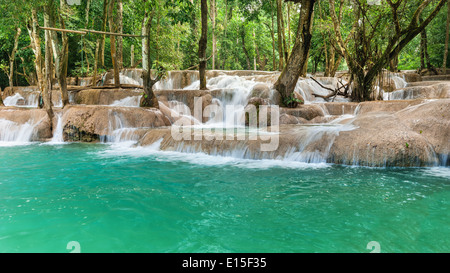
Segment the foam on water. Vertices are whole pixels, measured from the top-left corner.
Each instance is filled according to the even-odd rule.
[[[431,167],[433,168],[428,168],[424,169],[424,173],[427,175],[431,176],[447,178],[450,179],[450,168],[448,167]]]
[[[146,147],[137,147],[135,143],[129,142],[116,143],[109,145],[107,149],[96,153],[98,156],[103,157],[119,158],[124,157],[151,157],[158,161],[181,161],[195,165],[212,166],[231,166],[243,168],[257,169],[278,168],[298,169],[309,168],[326,168],[332,166],[331,164],[321,163],[307,163],[295,161],[271,159],[256,160],[239,158],[230,156],[209,155],[204,153],[191,153],[172,151],[162,151],[160,148],[162,138],[151,145]]]

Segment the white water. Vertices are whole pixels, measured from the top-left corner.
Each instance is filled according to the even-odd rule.
[[[108,116],[109,114],[109,122],[108,131],[107,135],[101,137],[101,142],[106,143],[114,143],[129,142],[134,144],[139,140],[139,136],[135,133],[139,128],[133,128],[129,126],[127,121],[123,114],[117,112],[113,110],[110,110]]]
[[[245,112],[244,108],[247,104],[251,93],[256,84],[261,83],[247,77],[223,75],[208,79],[207,86],[209,90],[222,90],[222,95],[213,99],[213,103],[222,109],[222,118],[214,119],[204,123],[194,118],[194,114],[185,103],[177,101],[169,101],[169,107],[172,117],[185,118],[183,126],[193,126],[195,130],[206,128],[245,128],[244,119]],[[298,131],[298,145],[277,160],[292,162],[315,163],[325,163],[334,140],[340,132],[356,129],[351,123],[355,115],[344,115],[326,124],[317,124],[310,126],[299,126]],[[130,128],[121,116],[112,111],[110,117],[109,133],[101,140],[106,143],[124,144],[129,143],[135,144],[137,140],[135,130],[138,128]],[[302,79],[297,83],[296,91],[301,93],[309,103],[322,101],[316,99],[311,93],[327,95],[329,91],[324,89],[311,79]],[[238,145],[233,151],[213,151],[209,156],[228,158],[249,159],[246,148]],[[176,153],[202,154],[202,147],[187,146],[181,143],[175,149]],[[126,98],[113,103],[114,106],[124,106],[133,107],[138,105],[138,96]],[[173,83],[170,78],[158,86],[162,89],[169,89]],[[195,81],[189,86],[185,87],[185,90],[199,89],[199,81]],[[330,86],[336,83],[329,78],[322,78],[323,85]],[[320,104],[325,116],[330,116],[324,105]],[[232,111],[227,113],[226,105],[235,107]],[[325,147],[316,148],[321,143],[326,143]],[[226,117],[231,115],[234,119]],[[343,120],[346,124],[340,124]]]
[[[106,150],[97,153],[98,156],[107,158],[128,157],[138,158],[141,157],[151,157],[158,161],[170,162],[179,161],[197,165],[208,166],[233,166],[242,168],[257,169],[266,169],[275,167],[279,168],[294,169],[317,169],[330,167],[331,165],[323,163],[314,164],[295,161],[291,161],[275,159],[265,159],[259,160],[245,159],[241,157],[231,156],[210,155],[200,152],[191,152],[193,153],[174,151],[162,151],[160,147],[162,139],[149,146],[148,147],[137,147],[130,142],[118,143],[112,145]]]
[[[64,121],[63,123],[62,113],[58,113],[57,115],[56,113],[57,124],[55,129],[54,130],[53,137],[49,143],[50,144],[64,144],[63,131],[63,127]]]
[[[121,74],[119,76],[120,84],[124,84],[139,85],[141,86],[142,84],[141,82],[134,79],[125,75]],[[115,84],[115,80],[113,78],[112,80],[112,84]]]
[[[143,96],[131,96],[123,99],[114,101],[110,106],[114,106],[129,107],[139,107],[140,101],[142,97]]]
[[[4,102],[5,106],[26,107],[37,107],[38,105],[38,99],[39,95],[36,93],[29,93],[27,97],[25,99],[21,94],[17,93],[12,96],[5,98]]]
[[[206,127],[228,128],[233,127],[240,127],[244,126],[245,106],[247,105],[249,97],[254,87],[259,82],[242,77],[237,76],[221,75],[207,80],[207,88],[210,90],[222,90],[222,95],[219,97],[214,99],[213,103],[217,105],[222,111],[222,117],[216,117],[205,124]],[[187,90],[194,90],[199,89],[200,81],[198,80],[183,89]],[[232,106],[235,108],[227,112],[226,109],[227,106]]]
[[[19,124],[10,120],[0,119],[0,146],[6,146],[25,145],[29,144],[34,134],[34,129],[37,124],[33,124],[33,123],[29,121],[24,124]]]

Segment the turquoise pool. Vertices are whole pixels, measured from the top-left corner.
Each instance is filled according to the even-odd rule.
[[[336,166],[327,164],[308,164],[285,161],[259,161],[158,151],[154,148],[134,148],[126,145],[90,144],[75,144],[57,145],[35,144],[0,148],[0,252],[71,252],[68,243],[74,241],[78,243],[80,252],[330,252],[369,252],[368,243],[374,241],[379,244],[381,252],[450,252],[450,168],[397,168],[391,169]]]

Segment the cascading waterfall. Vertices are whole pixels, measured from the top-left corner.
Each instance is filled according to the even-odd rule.
[[[114,101],[110,106],[130,107],[139,107],[140,101],[142,97],[143,96],[129,96],[131,97],[127,97],[120,100]]]
[[[207,81],[207,88],[211,90],[221,90],[221,95],[212,102],[221,108],[222,108],[223,115],[223,119],[212,119],[204,125],[210,127],[216,127],[221,128],[238,126],[239,128],[244,126],[245,105],[246,107],[248,100],[253,88],[258,82],[237,76],[221,75],[220,76],[211,78]],[[200,82],[198,80],[183,89],[187,90],[194,90],[199,89]],[[227,114],[226,106],[234,106]],[[236,120],[227,116],[227,115],[234,116]]]
[[[52,144],[63,144],[64,142],[63,131],[63,127],[64,121],[63,123],[62,113],[57,113],[56,115],[57,123],[56,127],[54,130],[53,137],[49,143]]]
[[[23,124],[19,124],[10,120],[0,119],[0,145],[5,146],[26,144],[30,142],[35,132],[34,129],[37,124],[29,121]]]
[[[138,141],[140,136],[135,133],[139,128],[134,128],[129,126],[127,121],[123,114],[117,112],[112,109],[109,113],[109,124],[108,133],[105,135],[100,137],[100,141],[103,143],[121,143],[125,142],[129,143]]]
[[[25,97],[24,97],[19,93],[17,93],[12,96],[5,98],[4,102],[5,106],[26,107],[37,107],[39,94],[35,92],[31,93],[30,93]]]

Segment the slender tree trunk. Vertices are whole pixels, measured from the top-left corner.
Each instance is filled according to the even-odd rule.
[[[135,66],[135,57],[134,53],[135,53],[134,45],[131,45],[130,53],[131,57],[130,55],[131,60],[130,63],[131,68],[134,68]]]
[[[447,61],[448,55],[449,40],[450,24],[450,0],[448,0],[447,3],[447,13],[446,32],[446,36],[445,43],[444,54],[442,70],[444,75],[446,74]]]
[[[44,91],[45,87],[44,89],[45,84],[43,68],[43,61],[41,45],[38,22],[37,11],[35,7],[32,11],[32,19],[28,26],[28,30],[30,38],[30,42],[35,56],[35,61],[34,61],[37,80],[38,85],[41,95]]]
[[[55,60],[56,75],[60,88],[62,103],[64,107],[69,104],[68,92],[67,87],[67,78],[66,80],[67,72],[67,61],[66,63],[68,52],[68,38],[66,33],[62,32],[62,43],[61,48],[59,40],[55,31],[51,31],[51,41],[53,52],[53,56]],[[51,27],[56,27],[55,23],[56,15],[53,9],[53,5],[50,5],[49,15],[49,23]],[[64,21],[61,15],[59,16],[61,28],[65,29]],[[61,3],[61,9],[65,8],[63,0]]]
[[[82,37],[83,41],[83,49],[87,66],[87,70],[86,75],[88,75],[90,70],[90,65],[89,58],[88,54],[87,49],[86,37],[84,36]],[[85,10],[85,29],[88,29],[89,20],[89,16],[91,0],[87,0],[87,4]],[[65,1],[60,1],[63,2]]]
[[[243,25],[240,31],[241,38],[242,44],[242,48],[246,57],[247,69],[247,70],[251,70],[251,63],[249,53],[247,49],[246,50],[245,41],[245,35],[246,35],[245,31],[245,27]]]
[[[282,28],[282,0],[277,0],[277,25],[278,29],[277,33],[278,37],[278,47],[279,59],[279,63],[278,68],[280,71],[283,70],[284,65],[283,42],[283,38],[284,34]]]
[[[420,71],[424,70],[426,66],[425,65],[425,46],[424,39],[422,34],[421,32],[420,49]]]
[[[307,61],[307,58],[311,44],[312,34],[313,13],[315,0],[301,0],[301,4],[300,19],[298,25],[295,43],[293,47],[292,52],[283,70],[274,87],[280,94],[282,98],[282,103],[283,103],[291,107],[297,106],[295,103],[290,105],[288,102],[291,98],[298,80]]]
[[[426,63],[426,68],[431,69],[432,67],[431,62],[428,51],[428,45],[427,30],[425,27],[421,32],[421,45],[424,62],[425,65]],[[421,17],[418,22],[423,23],[423,19]]]
[[[207,35],[208,25],[207,27],[208,5],[207,0],[201,0],[201,37],[199,41],[199,63],[200,85],[200,90],[205,90],[207,89],[206,84],[206,69],[207,61],[206,57],[207,41]]]
[[[275,33],[274,26],[274,11],[273,0],[269,0],[271,4],[271,26],[272,46],[272,50],[273,56],[272,54],[273,67],[273,71],[276,71],[277,69],[276,58],[275,53],[276,49],[275,40],[275,36],[274,31]]]
[[[99,53],[101,64],[101,65],[104,69],[105,65],[105,61],[104,57],[105,53],[105,41],[106,35],[104,34],[100,36],[100,44]],[[107,23],[108,13],[109,3],[108,5],[108,0],[104,0],[103,3],[103,7],[102,26],[102,31],[106,32]]]
[[[217,11],[216,6],[216,2],[215,0],[211,0],[210,3],[210,14],[212,25],[212,51],[213,49],[212,58],[212,70],[215,70],[217,46],[216,35],[215,36],[216,24],[216,15]]]
[[[51,61],[53,57],[52,55],[51,38],[51,31],[45,29],[45,72],[44,89],[42,93],[43,103],[44,101],[44,107],[51,122],[52,120],[53,122],[54,114],[52,107],[51,93],[52,89],[52,72]],[[51,2],[44,7],[44,27],[49,27],[49,22],[50,8]]]
[[[120,73],[117,61],[116,42],[116,36],[114,35],[110,35],[111,53],[112,62],[114,71],[114,84],[116,88],[120,88]],[[113,14],[115,2],[115,0],[111,0],[108,14],[109,20],[109,25],[111,33],[116,31],[114,24],[114,19]]]
[[[393,72],[398,72],[398,55],[394,57],[390,60],[390,71]]]
[[[291,10],[291,2],[288,2],[287,5],[287,18],[288,36],[288,46],[287,51],[288,49],[288,55],[290,54],[291,40],[291,18],[290,14]]]
[[[117,62],[118,70],[120,71],[124,68],[123,61],[123,37],[121,36],[117,36]],[[123,34],[123,1],[121,0],[117,0],[118,7],[117,20],[117,32]]]
[[[283,7],[282,6],[281,13],[281,23],[282,29],[281,27],[282,33],[283,50],[284,56],[284,60],[286,60],[287,62],[289,55],[289,50],[286,42],[285,27],[283,9]]]
[[[152,107],[159,108],[159,104],[156,96],[153,91],[153,85],[161,79],[161,74],[157,73],[157,78],[153,80],[151,76],[151,71],[150,48],[150,39],[152,22],[154,14],[154,9],[151,14],[146,14],[143,21],[142,26],[141,35],[145,36],[142,40],[142,58],[143,74],[144,95],[141,100],[140,105],[142,107]]]
[[[17,27],[16,30],[16,34],[14,38],[14,46],[10,57],[9,64],[9,76],[8,74],[9,81],[10,91],[13,95],[14,93],[13,89],[14,87],[13,81],[14,71],[14,67],[15,59],[17,51],[19,40],[20,34],[21,36],[21,31],[22,31],[20,27]],[[3,105],[3,100],[2,102],[1,94],[0,96],[0,105]]]
[[[257,68],[257,54],[258,56],[257,52],[259,51],[257,48],[256,41],[256,37],[254,27],[253,30],[253,45],[255,50],[254,59],[253,57],[254,65],[254,69],[256,72]]]
[[[98,67],[98,62],[100,49],[101,43],[101,38],[97,38],[96,45],[94,61],[94,71],[92,79],[92,86],[96,86],[97,79]]]

